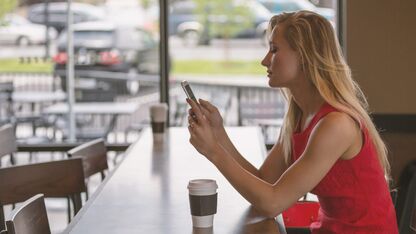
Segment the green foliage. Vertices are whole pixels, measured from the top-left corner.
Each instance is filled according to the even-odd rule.
[[[173,68],[172,75],[183,74],[189,74],[212,75],[265,75],[266,71],[264,67],[260,63],[258,60],[250,61],[234,61],[236,60],[229,61],[195,60],[174,60],[173,63]]]
[[[140,4],[141,4],[144,9],[146,9],[150,7],[151,5],[156,3],[156,1],[154,0],[138,0]]]
[[[51,73],[52,71],[53,66],[52,62],[48,61],[44,62],[43,61],[28,63],[23,63],[18,59],[0,59],[0,72],[32,72],[39,73],[37,72],[44,73]]]
[[[250,10],[248,4],[247,0],[208,0],[210,1],[202,0],[194,0],[197,5],[195,12],[199,17],[200,23],[206,27],[209,27],[208,32],[210,36],[219,36],[223,38],[229,38],[233,36],[241,30],[245,28],[250,27],[253,21],[252,19],[254,16]]]
[[[3,18],[6,14],[11,12],[16,8],[17,4],[17,0],[0,0],[0,20],[3,19]]]
[[[234,61],[234,60],[226,62],[223,60],[218,61],[206,60],[175,60],[173,63],[173,74],[182,74],[219,75],[265,75],[265,68],[261,66],[258,60],[248,61]],[[0,72],[32,72],[51,73],[53,69],[53,63],[49,60],[45,62],[42,61],[29,63],[23,63],[18,59],[0,59]]]

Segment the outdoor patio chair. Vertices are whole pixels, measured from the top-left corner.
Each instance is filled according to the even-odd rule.
[[[14,89],[13,83],[11,82],[1,82],[0,85],[0,125],[6,124],[12,122],[13,122],[13,111],[12,96]]]
[[[5,156],[9,155],[10,159],[10,163],[13,165],[15,164],[14,155],[13,155],[17,150],[17,146],[16,139],[14,131],[14,127],[10,124],[7,124],[0,127],[0,168],[1,166],[1,158]]]

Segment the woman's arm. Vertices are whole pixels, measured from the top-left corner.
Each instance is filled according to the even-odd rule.
[[[226,132],[225,128],[222,126],[216,134],[218,138],[218,140],[222,146],[238,164],[246,170],[248,171],[255,176],[261,178],[261,176],[260,171],[244,158],[240,153],[235,147],[231,140]]]
[[[336,162],[351,146],[357,136],[357,128],[354,122],[348,115],[341,113],[330,113],[317,124],[311,134],[305,150],[302,156],[282,174],[276,183],[272,184],[262,180],[243,168],[230,154],[224,147],[217,143],[214,135],[208,124],[206,119],[198,109],[194,112],[197,115],[198,123],[193,122],[189,128],[191,135],[190,141],[200,153],[206,156],[221,172],[239,193],[255,207],[270,217],[274,217],[289,207],[302,196],[313,189],[322,179]]]
[[[237,165],[227,156],[225,161],[223,156],[219,154],[213,157],[213,162],[217,167],[236,189],[252,204],[268,216],[274,217],[289,207],[294,203],[302,196],[313,189],[323,178],[335,163],[350,147],[356,136],[356,127],[352,119],[345,114],[339,113],[332,113],[320,121],[311,134],[308,144],[302,156],[273,184],[266,183],[258,180],[252,176],[239,169]],[[221,156],[221,161],[217,161]]]
[[[236,148],[229,137],[223,125],[222,118],[217,108],[209,102],[202,99],[199,99],[201,111],[205,115],[214,131],[215,134],[218,140],[223,147],[234,159],[238,164],[253,175],[270,183],[275,183],[287,168],[287,166],[283,156],[281,144],[277,142],[268,155],[262,165],[260,169],[258,169],[245,159]],[[190,117],[194,114],[190,112]],[[191,121],[193,120],[189,119]]]
[[[283,150],[281,142],[277,142],[270,151],[266,159],[263,163],[259,170],[260,176],[260,178],[271,184],[272,184],[276,183],[283,173],[287,170],[288,166],[283,154]]]

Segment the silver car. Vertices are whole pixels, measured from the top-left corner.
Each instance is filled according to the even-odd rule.
[[[46,41],[46,26],[38,24],[33,24],[23,17],[15,14],[8,14],[0,20],[0,44],[15,44],[21,46],[25,46],[35,44],[44,44]],[[57,37],[57,31],[53,28],[49,28],[49,38],[52,40]]]

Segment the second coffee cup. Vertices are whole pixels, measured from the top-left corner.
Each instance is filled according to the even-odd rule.
[[[161,142],[163,141],[166,129],[166,124],[168,108],[166,103],[158,103],[150,106],[150,116],[151,124],[153,135],[153,140],[156,142]]]

